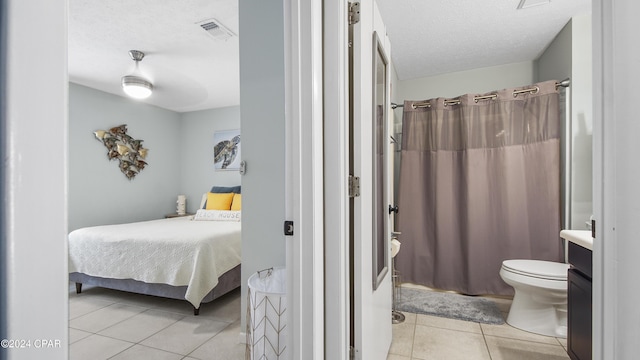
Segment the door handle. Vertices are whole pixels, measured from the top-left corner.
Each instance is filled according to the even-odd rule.
[[[396,204],[395,206],[389,205],[389,214],[391,214],[393,212],[397,214],[398,214],[399,210],[398,206]]]

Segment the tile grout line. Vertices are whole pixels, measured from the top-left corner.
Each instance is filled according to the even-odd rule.
[[[511,337],[507,336],[490,334],[486,334],[485,336],[487,336],[504,339],[521,341],[523,342],[539,344],[544,345],[555,346],[557,346],[564,347],[556,341],[557,344],[553,344],[546,342],[536,341],[538,340],[524,339],[515,337]]]
[[[126,349],[125,349],[119,353],[112,356],[108,359],[111,359],[120,354],[132,348],[137,345],[143,347],[168,353],[176,355],[181,356],[184,358],[188,357],[188,355],[185,355],[166,350],[153,347],[138,343],[135,343],[130,347]]]
[[[190,357],[194,352],[220,334],[226,329],[234,323],[227,323],[226,321],[224,322],[228,324],[226,326],[216,333],[211,337],[198,346],[186,355],[184,356],[186,357]]]
[[[142,344],[142,342],[164,330],[173,325],[179,321],[183,320],[186,316],[181,317],[183,318],[178,319],[152,334],[144,338],[139,341],[134,343],[135,344],[151,348],[168,352],[173,353],[173,352],[149,346]],[[130,318],[124,320],[120,322],[99,331],[103,331],[119,324],[136,316],[153,309],[148,309]],[[117,340],[124,341],[128,342],[128,341],[120,339],[107,335],[96,333],[96,335],[102,336]],[[179,355],[183,355],[181,354],[175,353],[175,354]],[[182,314],[177,314],[180,315]]]
[[[130,350],[137,345],[147,349],[151,349],[178,356],[182,359],[186,359],[190,357],[197,358],[192,356],[193,353],[213,339],[220,335],[231,326],[240,321],[240,316],[236,319],[225,319],[215,314],[198,316],[199,320],[214,321],[225,325],[219,330],[206,339],[187,354],[183,354],[143,344],[142,342],[170,327],[180,321],[190,318],[191,315],[173,311],[174,309],[168,308],[154,304],[146,306],[137,302],[130,303],[127,299],[115,299],[111,298],[107,299],[99,296],[89,296],[86,295],[81,298],[77,298],[78,304],[96,299],[106,303],[92,310],[75,317],[73,319],[69,318],[67,328],[87,334],[86,336],[73,343],[78,343],[88,338],[96,336],[121,342],[128,346],[121,351],[110,356],[109,359],[116,357]],[[126,321],[133,320],[136,316],[151,312],[151,311],[176,316],[176,319],[166,318],[172,322],[155,331],[151,334],[137,341],[124,340],[113,336],[99,333],[118,325]],[[95,330],[89,330],[72,327],[70,321],[91,315],[114,306],[124,306],[137,308],[142,310],[106,327]]]
[[[138,313],[136,313],[128,317],[108,326],[97,331],[92,334],[100,335],[99,332],[121,323],[134,317],[149,310],[148,308],[144,308],[145,310],[142,311]],[[114,303],[106,307],[105,308],[118,304],[120,305],[131,306],[131,305],[114,302]],[[103,307],[102,309],[98,309],[92,312],[98,311],[104,309]],[[142,308],[141,306],[137,306],[137,307]],[[76,329],[79,330],[83,330],[81,329]],[[85,314],[88,315],[90,314]]]
[[[414,352],[413,352],[415,340],[417,325],[417,314],[413,326],[413,331],[412,338],[410,355],[410,359],[412,359],[413,360],[414,356],[413,357]]]
[[[108,335],[98,333],[117,325],[134,317],[152,309],[146,307],[145,310],[131,316],[107,327],[99,330],[97,332],[93,332],[81,329],[73,328],[73,329],[82,331],[92,334],[88,336],[75,342],[76,343],[86,339],[93,335],[100,336],[106,338],[124,342],[131,344],[132,345],[118,353],[109,358],[111,358],[131,348],[136,345],[146,346],[139,343],[141,342],[132,342],[113,337]],[[119,304],[129,306],[131,305],[121,303],[117,301],[105,307],[106,308],[115,304]],[[153,334],[154,335],[170,326],[180,320],[176,320],[176,321],[167,326]],[[83,316],[90,314],[105,308],[99,308],[84,315]],[[141,340],[142,341],[146,340],[148,337]],[[155,349],[164,351],[165,350],[154,348]],[[68,328],[72,328],[70,324]],[[182,355],[181,353],[176,355]]]
[[[109,304],[104,306],[90,311],[81,315],[76,316],[72,318],[70,317],[69,316],[69,321],[74,320],[89,314],[99,310],[103,309],[112,305],[116,303],[114,302],[113,302]],[[70,308],[70,305],[69,306]]]
[[[493,360],[490,349],[489,349],[486,337],[484,330],[482,326],[482,324],[479,324],[481,331],[481,332],[486,349],[489,356],[489,360]]]
[[[115,355],[109,357],[108,359],[111,359],[120,354],[130,349],[136,345],[135,343],[131,343],[131,346],[130,346],[125,349],[124,349],[116,354],[113,354]]]
[[[172,313],[173,314],[182,316],[181,318],[162,328],[151,335],[137,342],[132,342],[113,337],[108,335],[100,334],[97,332],[92,332],[80,329],[73,329],[90,333],[91,335],[77,341],[78,342],[83,340],[93,335],[124,342],[131,344],[131,345],[120,352],[110,357],[110,359],[130,349],[136,345],[181,356],[184,358],[188,357],[199,348],[224,331],[228,327],[234,323],[215,319],[217,321],[223,322],[227,324],[224,328],[213,335],[186,355],[142,344],[143,341],[153,336],[162,331],[181,320],[187,318],[187,315]],[[103,331],[111,327],[121,323],[143,313],[155,309],[148,308],[141,312],[121,321],[98,331]],[[113,302],[115,303],[121,304],[123,303]],[[98,311],[99,309],[93,310]]]

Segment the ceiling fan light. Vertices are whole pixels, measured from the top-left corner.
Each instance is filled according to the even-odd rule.
[[[143,78],[129,75],[122,77],[122,87],[124,92],[129,96],[133,98],[140,99],[148,98],[151,94],[153,89],[153,85],[148,81]]]

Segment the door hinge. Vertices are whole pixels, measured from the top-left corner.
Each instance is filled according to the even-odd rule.
[[[357,350],[352,346],[350,346],[349,349],[349,359],[351,360],[355,360],[356,358]]]
[[[358,2],[348,3],[349,10],[348,13],[348,23],[349,25],[353,25],[359,22],[360,20],[360,3]]]
[[[351,198],[360,196],[360,178],[352,175],[349,175],[348,184],[349,197]]]

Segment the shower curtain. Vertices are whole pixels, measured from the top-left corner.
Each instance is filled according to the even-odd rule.
[[[460,103],[438,97],[424,102],[405,101],[404,106],[397,228],[401,233],[402,248],[396,259],[396,267],[404,281],[467,294],[512,294],[513,290],[500,279],[499,272],[502,261],[508,259],[532,259],[562,261],[562,244],[559,237],[561,217],[560,208],[560,129],[559,98],[555,80],[526,87],[496,91],[496,98],[482,98],[485,94],[467,94],[455,99]],[[516,92],[525,89],[538,89],[521,93]],[[426,103],[431,107],[419,107]]]

